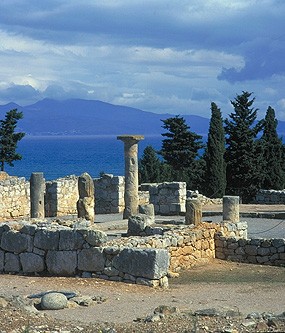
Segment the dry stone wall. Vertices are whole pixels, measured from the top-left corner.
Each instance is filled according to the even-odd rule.
[[[186,211],[185,205],[186,199],[186,182],[164,182],[166,183],[154,184],[148,184],[149,195],[150,197],[149,202],[154,205],[155,213],[162,215],[178,215]]]
[[[255,202],[258,204],[285,204],[285,190],[259,190],[255,198]]]
[[[77,202],[79,197],[78,186],[78,177],[74,175],[73,175],[51,181],[46,182],[45,205],[45,216],[49,217],[54,216],[61,216],[71,214],[77,214]]]
[[[216,244],[216,257],[220,259],[235,261],[246,263],[274,265],[278,266],[285,265],[285,239],[245,239],[227,238],[216,234],[215,246]]]
[[[0,224],[0,271],[4,273],[47,274],[62,276],[91,276],[118,281],[133,282],[153,286],[166,286],[169,263],[169,255],[167,251],[162,249],[142,249],[123,247],[112,247],[107,245],[107,235],[103,232],[95,229],[86,221],[78,220],[63,226],[56,223],[40,222],[36,223],[18,222],[4,223]]]
[[[124,176],[114,176],[111,174],[105,174],[100,178],[94,179],[95,197],[95,210],[96,214],[102,214],[119,213],[124,211]]]
[[[0,181],[0,219],[5,219],[21,217],[29,216],[30,212],[30,184],[26,181],[24,177],[20,177],[20,178],[6,175],[8,176],[2,178]]]

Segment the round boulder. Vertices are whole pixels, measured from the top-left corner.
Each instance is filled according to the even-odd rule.
[[[44,310],[58,310],[67,307],[67,302],[68,302],[67,298],[64,294],[55,292],[51,292],[53,293],[48,293],[44,295],[41,299],[41,308]]]

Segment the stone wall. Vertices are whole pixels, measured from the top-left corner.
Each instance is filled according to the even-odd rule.
[[[79,196],[78,187],[78,177],[73,175],[46,182],[45,205],[45,216],[49,217],[54,216],[61,216],[71,214],[77,214],[77,208],[76,204],[78,200]]]
[[[285,190],[279,190],[281,191],[275,190],[259,190],[255,198],[255,203],[260,204],[285,204]]]
[[[3,173],[0,182],[0,219],[5,219],[29,216],[30,212],[30,184],[23,177],[17,178],[19,177],[7,176],[3,177]]]
[[[164,182],[166,183],[154,184],[148,184],[149,195],[150,197],[149,202],[154,205],[155,214],[166,215],[178,215],[186,211],[185,205],[186,201],[186,182]]]
[[[279,265],[285,265],[285,239],[245,239],[227,238],[220,235],[216,235],[215,243],[216,249],[216,257],[220,259],[235,261],[246,263],[273,265],[281,266]]]
[[[124,176],[114,176],[110,174],[105,174],[100,178],[94,179],[95,199],[95,214],[102,214],[119,213],[124,210]]]
[[[96,230],[86,221],[77,220],[72,225],[69,221],[68,226],[45,222],[30,224],[26,222],[8,223],[0,223],[0,271],[4,273],[47,274],[62,276],[70,276],[79,275],[87,277],[95,276],[101,278],[117,281],[133,282],[153,286],[166,286],[169,263],[169,255],[167,251],[162,249],[142,249],[122,247],[112,247],[107,245],[107,236],[104,232]]]

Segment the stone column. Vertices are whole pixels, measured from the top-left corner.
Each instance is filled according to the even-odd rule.
[[[226,221],[234,222],[239,222],[239,196],[224,196],[223,199],[223,220]]]
[[[30,214],[31,218],[44,218],[45,216],[44,202],[45,186],[45,180],[43,177],[43,173],[41,172],[35,172],[31,174],[30,181]]]
[[[77,202],[77,206],[78,218],[84,218],[89,221],[94,222],[95,218],[95,208],[94,187],[94,183],[92,177],[87,173],[83,173],[78,179],[78,183],[79,199]]]
[[[125,194],[124,192],[125,207],[123,215],[123,218],[126,219],[133,215],[136,215],[138,212],[138,205],[139,201],[138,190],[138,142],[144,139],[144,136],[140,135],[121,135],[116,138],[124,142],[125,169]]]
[[[185,223],[186,225],[190,225],[192,224],[197,225],[202,222],[202,205],[199,199],[187,199],[186,202],[186,206]]]

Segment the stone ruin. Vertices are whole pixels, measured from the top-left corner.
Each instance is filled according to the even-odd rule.
[[[145,184],[141,187],[143,200],[140,206],[140,195],[136,181],[137,177],[137,144],[142,136],[119,136],[125,145],[126,174],[124,183],[119,177],[104,175],[101,180],[92,180],[88,173],[78,177],[73,176],[53,182],[44,182],[42,173],[33,173],[28,187],[24,179],[5,176],[0,185],[3,190],[0,194],[5,200],[1,201],[2,219],[7,214],[11,218],[30,215],[30,219],[4,222],[0,223],[0,273],[48,274],[66,276],[98,277],[104,279],[155,286],[168,287],[168,277],[176,276],[181,269],[187,269],[197,264],[204,263],[215,257],[228,260],[275,265],[285,265],[285,239],[263,240],[247,240],[247,223],[239,221],[239,197],[227,196],[223,197],[223,217],[220,223],[202,222],[202,204],[196,193],[187,196],[186,183]],[[108,186],[114,186],[122,191],[111,197],[110,203],[119,202],[124,191],[125,204],[123,214],[128,220],[127,235],[118,234],[119,237],[108,237],[107,233],[98,229],[94,220],[94,206],[98,200],[101,206],[103,201],[96,197],[96,186],[100,181]],[[156,222],[156,214],[185,216],[184,222],[178,225],[174,223],[160,224]],[[67,219],[56,217],[67,214],[78,215]],[[10,198],[8,189],[12,192],[15,198]],[[24,210],[18,203],[26,205]],[[109,207],[105,212],[113,212]],[[43,210],[43,198],[45,203]],[[44,210],[45,218],[42,217]]]

